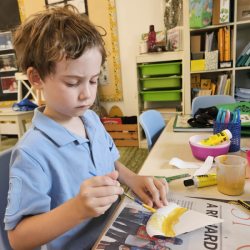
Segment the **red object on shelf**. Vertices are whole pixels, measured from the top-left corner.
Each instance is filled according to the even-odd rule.
[[[156,34],[154,30],[154,25],[150,25],[150,30],[148,34],[148,52],[152,52],[153,50],[153,48],[156,43]]]
[[[122,124],[122,122],[121,118],[101,118],[101,123],[102,121],[103,125],[113,125]]]

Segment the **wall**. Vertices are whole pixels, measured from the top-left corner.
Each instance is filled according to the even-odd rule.
[[[118,30],[118,34],[120,53],[121,70],[123,89],[123,101],[115,102],[101,102],[101,104],[108,112],[113,105],[119,106],[125,116],[137,115],[136,82],[136,63],[135,59],[136,55],[139,55],[139,45],[141,34],[149,32],[149,25],[154,24],[155,26],[155,31],[165,30],[164,21],[165,0],[116,0],[116,9]]]
[[[30,15],[40,11],[44,9],[45,5],[45,0],[23,0],[24,4],[25,14],[26,14],[26,18],[30,16]]]

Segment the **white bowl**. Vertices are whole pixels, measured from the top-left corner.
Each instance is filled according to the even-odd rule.
[[[201,145],[197,143],[200,142],[205,139],[212,136],[210,135],[212,134],[202,134],[200,135],[196,135],[189,138],[190,145],[191,143],[192,145],[204,148],[212,148],[210,147],[217,148],[223,148],[228,146],[229,144],[230,146],[231,141],[229,140],[224,141],[224,142],[214,146],[205,145]]]

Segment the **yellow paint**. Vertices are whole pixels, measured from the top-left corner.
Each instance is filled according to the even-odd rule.
[[[153,228],[159,231],[168,237],[172,237],[176,235],[174,230],[174,226],[177,224],[178,224],[180,216],[187,211],[189,210],[181,207],[177,207],[179,208],[176,208],[172,211],[166,216],[162,214],[160,215],[156,214],[152,215],[150,220],[149,221],[149,222],[152,227]]]
[[[246,176],[244,175],[241,176],[241,178],[235,178],[235,180],[229,180],[226,176],[222,175],[218,178],[217,183],[217,187],[220,192],[227,195],[232,195],[232,196],[236,195],[240,195],[244,193],[244,188]],[[232,172],[232,170],[234,175],[235,173],[235,167],[232,167],[227,165],[226,168],[227,168],[227,172]],[[218,171],[219,170],[217,166],[217,173]],[[239,176],[239,172],[237,175]],[[241,170],[239,169],[238,169],[239,171]]]
[[[244,169],[244,174],[240,174],[240,172],[242,172],[241,166],[245,164],[242,164],[240,161],[238,156],[230,156],[231,159],[229,163],[228,161],[229,155],[224,155],[226,156],[220,156],[219,159],[221,164],[226,165],[222,167],[225,167],[226,175],[217,175],[217,187],[220,192],[227,195],[233,195],[231,196],[240,195],[244,193],[245,178],[246,179],[245,171]],[[220,170],[218,164],[216,164],[216,168],[217,174]],[[238,165],[239,167],[236,166]]]

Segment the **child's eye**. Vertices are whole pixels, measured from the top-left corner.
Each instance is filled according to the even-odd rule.
[[[78,86],[78,82],[77,84],[71,84],[67,83],[67,86],[72,87],[77,87]]]
[[[89,82],[92,84],[96,84],[96,82],[92,81]]]

